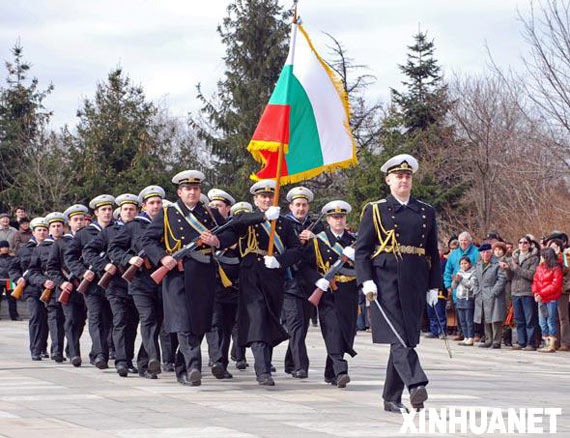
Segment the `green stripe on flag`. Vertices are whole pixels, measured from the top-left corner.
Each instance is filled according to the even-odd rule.
[[[303,87],[293,73],[293,66],[287,65],[283,69],[268,104],[285,105],[290,105],[291,109],[290,116],[290,138],[287,155],[285,156],[289,175],[303,172],[310,169],[317,168],[323,165],[323,158],[318,130],[311,103]],[[287,79],[289,79],[289,96],[286,100],[286,89]]]

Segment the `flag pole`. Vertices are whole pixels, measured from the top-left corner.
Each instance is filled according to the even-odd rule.
[[[279,206],[280,184],[280,180],[282,172],[282,166],[284,151],[284,147],[285,137],[289,120],[285,119],[283,125],[280,142],[278,149],[278,157],[276,173],[276,187],[273,202],[273,206]],[[298,0],[294,0],[294,7],[293,28],[290,51],[291,55],[291,66],[293,67],[294,63],[294,59],[296,39],[297,11],[297,6]],[[274,246],[276,226],[277,220],[272,220],[271,223],[270,233],[268,247],[268,255],[272,257],[274,250]],[[285,102],[288,102],[288,99],[290,87],[290,75],[287,79],[285,93],[286,97]]]

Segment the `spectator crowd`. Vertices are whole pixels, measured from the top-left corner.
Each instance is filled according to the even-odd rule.
[[[435,309],[428,307],[426,313],[428,324],[426,337],[443,337],[443,331],[454,335],[453,340],[466,347],[476,345],[481,348],[499,349],[503,346],[516,350],[544,352],[570,351],[570,330],[569,311],[570,279],[568,235],[556,230],[539,240],[530,234],[521,235],[516,245],[504,241],[497,232],[490,233],[479,246],[468,231],[450,238],[447,245],[440,244],[440,256],[444,288]]]

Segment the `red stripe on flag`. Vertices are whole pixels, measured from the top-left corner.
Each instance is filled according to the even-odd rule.
[[[263,169],[260,170],[256,175],[261,179],[272,179],[276,178],[277,165],[278,159],[278,152],[261,151],[262,155],[265,157],[266,163]],[[288,176],[288,169],[286,159],[285,160],[286,155],[284,153],[282,164],[281,172],[281,176]]]
[[[251,140],[278,142],[282,142],[286,145],[289,141],[289,125],[290,105],[276,105],[268,104],[265,109]],[[283,124],[285,124],[285,138],[282,138],[283,134]]]

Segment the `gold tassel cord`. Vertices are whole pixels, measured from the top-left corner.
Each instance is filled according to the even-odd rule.
[[[321,253],[320,250],[318,240],[317,238],[313,238],[314,247],[315,251],[317,267],[323,275],[327,273],[330,268],[330,264],[328,261],[325,263]]]
[[[397,241],[394,229],[388,231],[384,228],[381,220],[381,216],[379,211],[378,204],[373,204],[373,217],[374,225],[377,235],[379,243],[379,247],[377,251],[372,255],[371,259],[373,259],[383,252],[393,252],[396,257],[402,259],[402,256],[399,249],[399,245]],[[383,234],[385,237],[381,238]]]
[[[233,284],[223,269],[222,265],[218,262],[219,273],[222,283],[225,288],[229,288]]]
[[[164,208],[164,239],[166,250],[169,255],[177,251],[181,248],[182,244],[181,240],[177,239],[174,235],[171,228],[168,217],[168,208],[166,205]],[[175,246],[171,247],[169,243],[169,236],[176,242]]]

